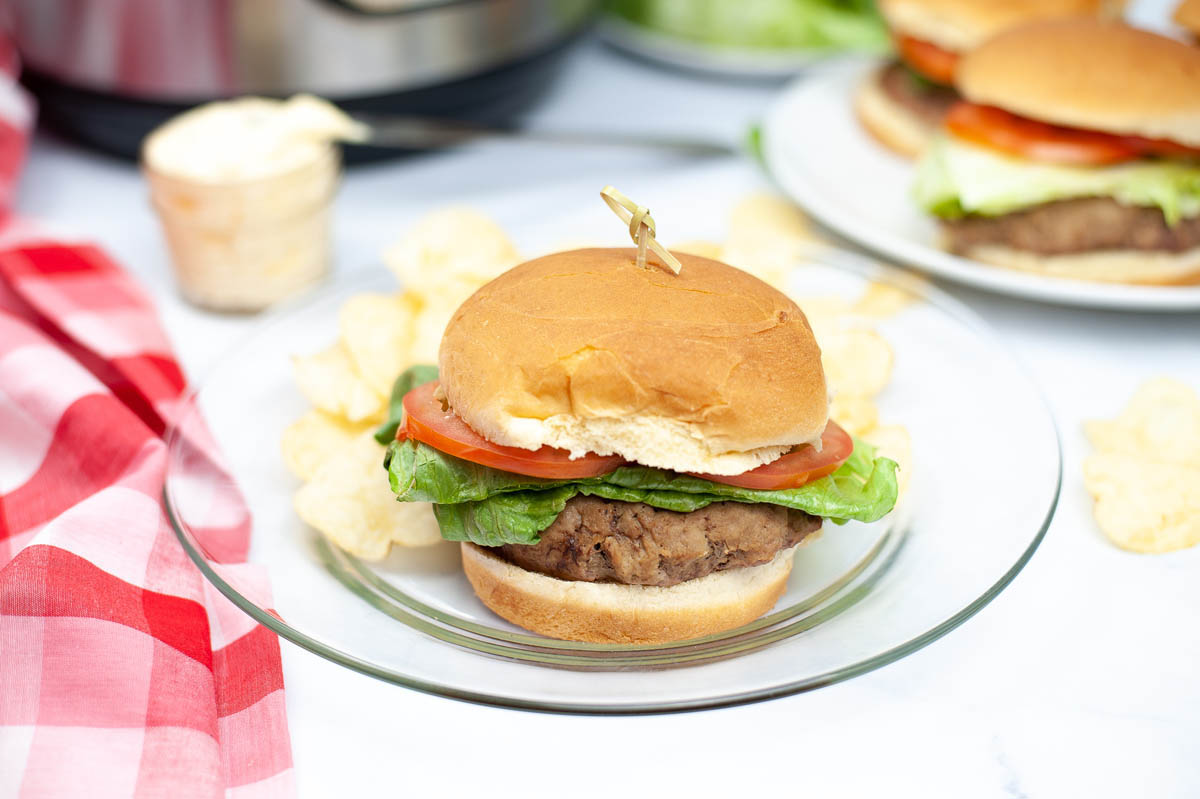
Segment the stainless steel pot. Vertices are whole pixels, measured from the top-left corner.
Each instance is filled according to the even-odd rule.
[[[302,91],[323,95],[350,110],[455,118],[488,124],[506,123],[535,100],[556,75],[558,60],[570,40],[587,25],[599,0],[0,0],[0,7],[25,65],[23,79],[39,98],[41,121],[64,134],[100,149],[133,159],[145,134],[168,117],[199,102],[244,94],[287,95]],[[349,148],[347,161],[392,156],[396,151]]]
[[[391,93],[448,82],[514,62],[553,47],[581,29],[593,12],[596,0],[3,0],[16,43],[26,66],[67,86],[129,98],[157,102],[187,102],[246,93],[285,94],[306,90],[339,99]]]

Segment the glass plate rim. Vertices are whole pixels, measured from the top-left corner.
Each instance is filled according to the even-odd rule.
[[[919,650],[957,628],[997,597],[1025,567],[1041,544],[1057,512],[1063,480],[1063,455],[1060,429],[1048,399],[1023,362],[1015,356],[976,312],[932,283],[866,255],[829,245],[806,246],[804,256],[867,280],[880,280],[907,290],[922,300],[930,302],[991,344],[1026,379],[1050,425],[1054,440],[1055,484],[1046,514],[1035,534],[1018,559],[978,597],[930,629],[902,643],[850,665],[780,685],[696,699],[611,705],[517,699],[497,693],[459,689],[390,671],[313,638],[247,598],[214,570],[203,553],[193,545],[177,514],[165,480],[161,495],[169,525],[185,552],[208,581],[243,612],[285,640],[309,652],[367,676],[422,693],[483,706],[542,713],[593,716],[661,715],[733,707],[790,696],[832,685],[881,668]],[[191,407],[210,372],[215,370],[246,341],[256,338],[306,305],[323,300],[324,289],[345,291],[377,279],[374,270],[358,269],[342,274],[281,305],[202,370],[201,379],[190,385],[180,407]],[[172,422],[164,436],[169,452],[179,429]]]

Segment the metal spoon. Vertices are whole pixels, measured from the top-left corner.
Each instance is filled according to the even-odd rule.
[[[738,147],[718,141],[680,136],[665,136],[568,130],[563,131],[499,126],[442,118],[372,114],[354,114],[355,119],[370,127],[369,139],[361,143],[371,146],[410,149],[426,149],[458,145],[479,140],[497,139],[532,142],[568,146],[641,148],[664,150],[697,157],[730,156],[741,152]]]

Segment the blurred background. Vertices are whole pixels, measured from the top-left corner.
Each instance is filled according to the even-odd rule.
[[[821,57],[847,50],[881,52],[887,48],[887,35],[869,0],[759,0],[735,3],[716,0],[231,0],[7,0],[10,28],[25,68],[24,80],[38,96],[46,125],[103,150],[133,157],[144,134],[169,116],[201,102],[245,94],[284,96],[306,91],[332,99],[347,109],[504,123],[518,119],[534,110],[582,50],[594,50],[599,39],[644,62],[703,71],[709,77],[782,78]],[[605,107],[598,104],[596,118],[578,117],[580,124],[603,122]],[[615,71],[617,62],[605,57],[597,69]]]

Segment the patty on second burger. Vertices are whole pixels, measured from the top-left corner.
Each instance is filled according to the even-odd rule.
[[[897,61],[889,64],[882,69],[878,78],[880,87],[885,94],[898,105],[904,108],[931,128],[939,126],[949,109],[962,98],[955,89],[925,80],[918,76],[909,68]]]
[[[1081,198],[1053,202],[995,217],[973,216],[942,223],[946,246],[952,253],[967,254],[980,245],[998,245],[1046,255],[1082,253],[1104,250],[1125,250],[1183,252],[1200,246],[1200,217],[1185,218],[1170,226],[1159,208],[1124,205],[1110,198]]]
[[[798,544],[821,527],[821,518],[777,505],[718,502],[688,514],[659,509],[646,504],[579,496],[571,499],[552,525],[543,531],[536,545],[506,545],[496,550],[504,559],[523,568],[566,580],[662,586],[674,585],[721,570],[759,565],[770,561],[778,552]]]

